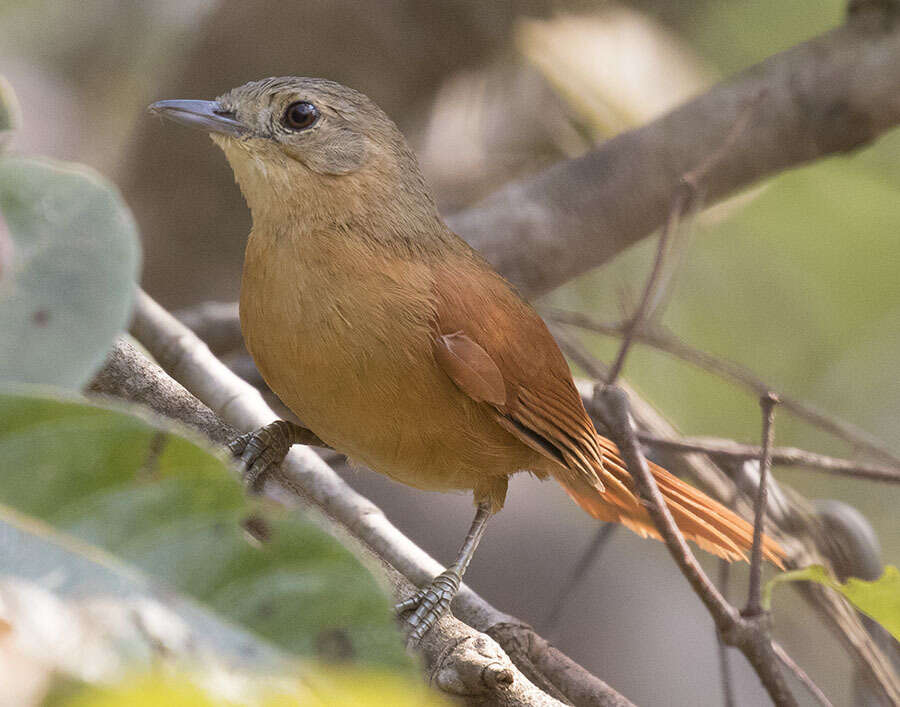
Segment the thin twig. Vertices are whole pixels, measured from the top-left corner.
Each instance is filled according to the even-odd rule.
[[[828,456],[793,447],[773,447],[770,451],[772,463],[776,465],[800,467],[823,471],[834,474],[891,483],[900,483],[900,468],[877,464],[868,464],[846,459]],[[639,433],[639,440],[648,446],[673,452],[688,453],[698,452],[710,455],[730,458],[739,461],[743,461],[760,458],[762,451],[760,446],[743,444],[729,439],[711,438],[695,438],[669,439],[647,433]]]
[[[779,659],[786,668],[792,672],[799,682],[801,682],[822,707],[834,707],[832,703],[821,690],[812,680],[806,672],[798,665],[778,642],[773,641],[772,645],[775,656]]]
[[[734,689],[728,652],[729,648],[725,643],[721,635],[717,630],[716,635],[718,649],[720,672],[723,694],[723,699],[725,707],[735,707],[736,703],[734,693]],[[730,563],[723,559],[719,559],[719,571],[718,586],[723,595],[727,598],[730,569]]]
[[[596,380],[606,380],[608,368],[601,361],[592,355],[578,338],[567,331],[555,326],[550,322],[548,326],[555,339],[565,355],[584,371],[589,378]]]
[[[735,362],[718,357],[691,346],[658,324],[634,333],[634,340],[670,354],[701,369],[744,387],[759,397],[776,389],[756,375],[749,369]],[[807,422],[873,456],[900,466],[900,458],[881,441],[857,426],[821,411],[810,404],[778,392],[781,407]],[[573,326],[609,336],[623,337],[628,322],[611,323],[602,321],[585,314],[550,308],[542,308],[541,314],[552,322]]]
[[[610,432],[633,479],[641,496],[648,501],[647,508],[657,529],[682,572],[708,610],[724,640],[729,644],[740,648],[756,671],[773,701],[780,707],[797,705],[779,668],[768,633],[768,622],[755,618],[744,618],[727,601],[703,571],[678,528],[650,472],[640,448],[626,395],[616,386],[597,386],[596,395],[605,411]]]
[[[622,370],[626,358],[635,337],[652,317],[658,307],[667,284],[671,281],[674,271],[665,277],[665,265],[668,254],[674,249],[675,237],[678,232],[682,217],[694,205],[699,205],[705,175],[721,160],[727,156],[727,152],[747,126],[751,113],[751,109],[758,99],[758,94],[739,114],[722,143],[696,166],[684,174],[676,190],[662,231],[659,237],[655,259],[643,291],[640,303],[630,318],[625,322],[622,342],[616,357],[610,367],[606,381],[608,385],[615,383]]]
[[[652,304],[658,283],[662,277],[666,258],[673,235],[677,230],[680,220],[689,198],[688,189],[678,189],[665,225],[659,237],[654,263],[643,290],[639,305],[625,325],[621,344],[615,359],[610,366],[606,380],[607,384],[614,384],[621,372],[635,335],[639,333],[644,324],[652,314]]]
[[[763,613],[761,602],[762,541],[768,495],[768,479],[771,469],[771,449],[774,443],[774,411],[779,399],[771,393],[759,399],[763,417],[762,447],[760,458],[760,480],[755,505],[753,543],[751,554],[748,598],[746,606],[742,613],[747,617],[756,617]]]
[[[565,584],[558,594],[553,607],[544,622],[544,632],[551,638],[557,627],[558,620],[563,610],[569,603],[569,599],[585,577],[587,572],[594,564],[619,526],[613,523],[604,523],[594,534],[589,545],[579,558]]]
[[[603,386],[597,385],[597,396],[607,413],[607,423],[611,434],[642,497],[648,500],[647,508],[664,541],[691,585],[707,607],[720,630],[740,620],[739,616],[705,574],[681,534],[654,480],[638,443],[626,396],[617,386]]]

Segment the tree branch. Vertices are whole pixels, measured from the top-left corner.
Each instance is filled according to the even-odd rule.
[[[275,419],[275,414],[265,405],[258,391],[229,371],[198,338],[141,291],[131,332],[186,389],[174,382],[124,342],[120,342],[91,389],[135,400],[198,429],[217,443],[224,444],[240,431],[249,431]],[[505,687],[505,679],[492,681],[493,687],[480,686],[480,697],[469,696],[469,703],[534,705],[558,704],[546,690],[565,696],[572,704],[611,707],[629,707],[631,702],[544,641],[529,625],[499,611],[464,585],[453,604],[454,614],[480,633],[466,633],[475,646],[495,640],[516,665],[512,687]],[[442,566],[391,525],[379,509],[348,486],[323,460],[308,448],[293,448],[279,470],[266,484],[265,493],[290,504],[299,498],[321,510],[331,521],[332,529],[343,534],[350,546],[365,549],[414,585],[420,585],[442,571]],[[449,637],[433,655],[436,661],[453,643]],[[398,595],[409,595],[412,585],[397,586]],[[223,418],[224,422],[193,397],[192,392]],[[448,671],[440,679],[456,685]],[[461,668],[456,672],[474,675],[477,671]],[[509,695],[519,695],[515,701],[507,701]],[[498,677],[505,668],[497,667]]]
[[[759,397],[775,389],[750,370],[735,362],[721,358],[691,346],[657,324],[643,329],[633,335],[635,340],[676,357],[725,380],[741,385]],[[798,400],[779,392],[780,406],[798,417],[873,456],[887,461],[900,467],[900,458],[885,446],[883,442],[862,429],[845,421],[823,412],[806,402]],[[606,323],[586,314],[542,307],[541,313],[547,319],[555,323],[568,325],[610,336],[622,337],[626,331],[627,323]]]
[[[708,168],[704,198],[710,204],[763,178],[827,155],[849,151],[868,143],[900,121],[900,22],[888,22],[882,12],[857,13],[839,28],[773,56],[645,126],[618,135],[579,158],[562,162],[528,180],[509,184],[480,203],[448,219],[451,226],[529,297],[536,297],[601,264],[658,229],[665,222],[683,175],[705,161],[712,145],[726,144],[730,131],[750,105],[754,117]]]
[[[780,671],[769,634],[767,616],[743,617],[728,602],[703,571],[678,528],[651,474],[638,442],[626,395],[616,386],[598,386],[596,398],[604,411],[612,439],[616,444],[642,498],[648,501],[647,509],[677,565],[711,615],[724,641],[739,648],[753,666],[775,704],[781,707],[795,707],[797,703]],[[758,551],[759,542],[754,542],[754,552]],[[756,507],[761,511],[763,505],[761,499]]]
[[[777,465],[803,467],[839,475],[890,483],[900,483],[900,468],[876,464],[867,464],[851,460],[828,456],[793,447],[772,447],[771,452],[771,462]],[[704,438],[667,439],[646,433],[639,433],[639,438],[642,443],[658,449],[686,453],[698,452],[714,456],[728,457],[737,461],[743,461],[760,458],[761,450],[759,446],[743,444],[728,439]]]
[[[746,617],[758,617],[764,613],[761,602],[762,584],[762,538],[764,530],[766,510],[768,499],[768,486],[771,469],[771,449],[774,444],[774,413],[777,397],[770,393],[760,399],[763,418],[762,446],[760,456],[760,477],[754,507],[753,540],[751,555],[748,601],[742,614]]]
[[[900,703],[900,682],[891,660],[867,631],[854,609],[836,593],[811,584],[798,589],[826,622],[859,667],[868,684],[889,704]],[[831,567],[835,562],[845,564],[844,549],[829,533],[807,501],[797,493],[783,491],[779,493],[781,501],[770,517],[774,527],[772,534],[788,552],[788,565],[793,568],[819,563]],[[746,518],[751,514],[752,506],[745,490],[706,456],[698,454],[678,455],[666,455],[662,462],[670,471],[696,479],[704,489]],[[678,438],[677,430],[649,404],[621,382],[619,386],[627,392],[639,427],[662,438]],[[577,378],[576,383],[582,396],[582,400],[600,431],[606,430],[606,422],[594,399],[595,382]],[[593,357],[581,350],[588,360],[578,363],[590,373]],[[603,368],[595,368],[593,373],[599,381],[604,379]]]

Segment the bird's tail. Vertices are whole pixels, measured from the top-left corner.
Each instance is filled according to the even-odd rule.
[[[648,466],[675,521],[684,536],[705,550],[730,561],[747,559],[747,553],[752,546],[753,527],[730,510],[660,467],[648,461]],[[618,453],[618,449],[610,441],[598,436],[603,449],[603,469],[597,472],[605,487],[601,490],[580,477],[563,473],[554,473],[557,479],[576,503],[595,518],[610,522],[619,522],[643,537],[661,538],[651,518],[637,496],[632,479]],[[784,551],[772,538],[763,535],[763,556],[778,567],[783,568]]]

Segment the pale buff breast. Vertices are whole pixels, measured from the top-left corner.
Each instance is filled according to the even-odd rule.
[[[241,295],[241,323],[247,346],[268,384],[287,406],[320,437],[355,460],[406,484],[428,489],[469,489],[485,485],[485,478],[497,478],[534,465],[535,455],[492,421],[489,410],[462,394],[437,365],[432,354],[430,277],[427,264],[378,260],[341,257],[342,269],[333,268],[326,249],[300,248],[288,241],[251,238],[247,249]],[[367,263],[366,268],[348,267],[348,263]]]

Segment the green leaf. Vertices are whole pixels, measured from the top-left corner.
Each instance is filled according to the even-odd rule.
[[[117,336],[126,326],[132,307],[140,258],[137,231],[131,215],[115,188],[95,172],[79,166],[9,157],[0,160],[0,211],[8,229],[5,252],[0,253],[0,380],[48,384],[78,389],[89,381]]]
[[[0,502],[42,519],[67,532],[112,553],[203,603],[207,608],[256,632],[282,648],[302,656],[380,666],[410,667],[388,601],[367,570],[335,540],[302,516],[245,496],[240,482],[224,462],[199,444],[135,416],[79,402],[13,393],[0,396]]]
[[[225,621],[191,601],[158,586],[136,570],[96,547],[58,532],[42,522],[0,504],[0,596],[0,614],[11,630],[28,631],[27,639],[36,646],[65,634],[70,647],[89,647],[92,641],[99,641],[115,659],[108,668],[111,673],[143,662],[149,666],[163,645],[168,657],[182,659],[187,666],[201,662],[204,668],[231,666],[247,670],[285,671],[289,665],[288,657],[264,640]],[[80,666],[73,655],[57,664],[47,645],[47,671],[65,670]],[[108,621],[123,616],[134,617],[134,621]]]
[[[174,674],[170,671],[156,670],[147,673],[127,676],[116,684],[98,685],[79,690],[74,685],[48,700],[47,707],[156,707],[163,704],[172,707],[213,707],[224,704],[254,704],[263,707],[295,707],[300,704],[315,707],[330,707],[334,705],[363,705],[367,707],[445,707],[451,703],[437,692],[426,687],[421,681],[380,670],[346,668],[342,669],[324,668],[306,677],[302,684],[285,680],[270,680],[265,684],[243,686],[239,693],[229,681],[224,684],[226,695],[211,694],[221,680],[198,681],[195,676],[188,674]]]
[[[839,592],[859,610],[879,623],[898,640],[900,640],[900,570],[895,566],[887,565],[881,577],[873,582],[851,577],[843,584],[831,577],[826,569],[820,565],[812,565],[805,568],[778,575],[768,582],[764,589],[763,604],[767,610],[771,607],[772,593],[776,585],[786,582],[803,581],[812,581]]]
[[[9,82],[0,74],[0,152],[10,140],[13,132],[17,129],[20,123],[20,108],[15,94]]]

